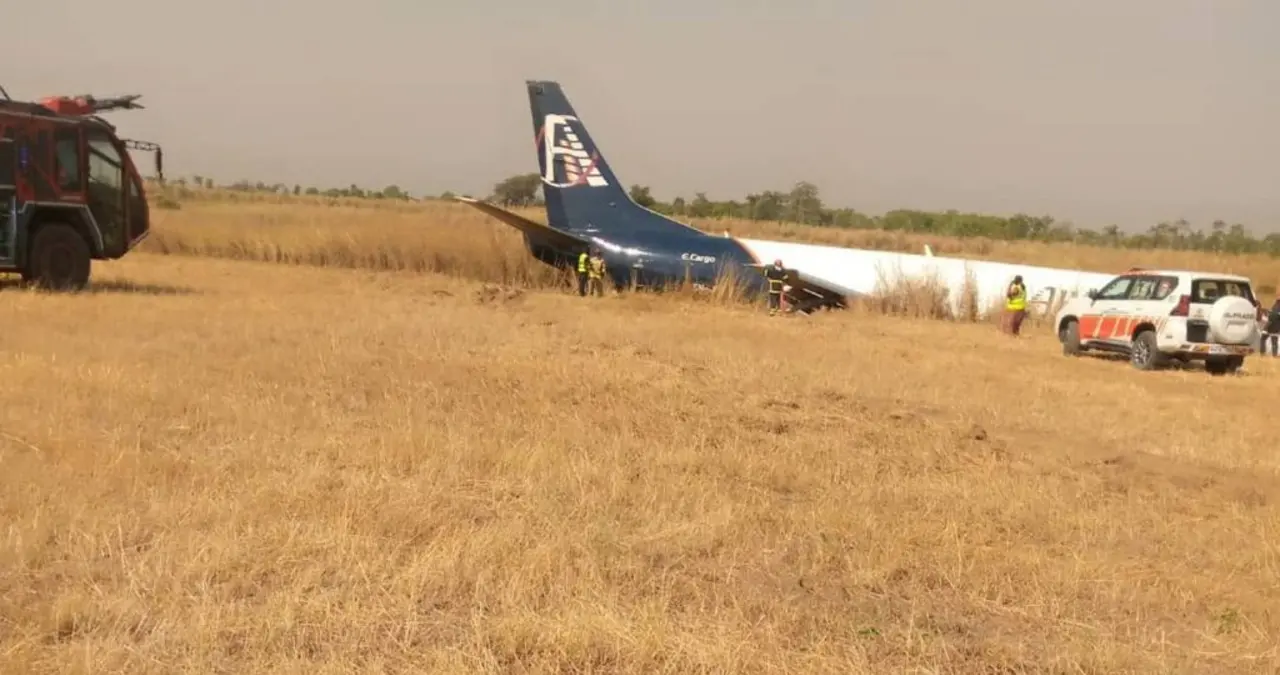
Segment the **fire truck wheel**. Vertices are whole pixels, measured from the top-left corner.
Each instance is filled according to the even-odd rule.
[[[46,223],[37,230],[32,241],[27,265],[28,277],[37,287],[54,290],[79,290],[87,285],[90,273],[91,256],[89,248],[81,235],[71,226],[61,223]]]

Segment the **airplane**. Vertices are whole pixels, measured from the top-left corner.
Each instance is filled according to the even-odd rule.
[[[788,272],[786,293],[790,309],[808,314],[818,309],[846,308],[851,300],[872,297],[907,279],[933,280],[946,290],[950,310],[958,314],[967,301],[979,317],[1000,304],[1015,275],[1023,276],[1030,313],[1052,313],[1062,301],[1104,286],[1115,274],[936,256],[927,246],[924,255],[745,238],[706,233],[636,203],[626,191],[557,81],[527,80],[527,86],[548,224],[539,223],[480,199],[459,196],[454,198],[522,232],[529,253],[541,262],[561,268],[575,265],[578,254],[596,246],[605,260],[614,287],[650,288],[685,282],[711,289],[731,270],[747,296],[767,290],[762,268],[780,259]]]

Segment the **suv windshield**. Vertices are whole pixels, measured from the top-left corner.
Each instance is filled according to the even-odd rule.
[[[1226,296],[1233,296],[1242,297],[1254,303],[1254,296],[1248,283],[1235,280],[1221,279],[1197,279],[1192,282],[1191,301],[1195,303],[1212,304],[1220,298]]]

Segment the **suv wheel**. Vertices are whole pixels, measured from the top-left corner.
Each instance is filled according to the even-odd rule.
[[[1140,370],[1153,370],[1162,365],[1163,359],[1159,351],[1155,331],[1145,330],[1138,334],[1133,340],[1131,348],[1130,360],[1133,366]]]
[[[1060,331],[1059,338],[1062,343],[1064,356],[1076,356],[1082,353],[1079,336],[1079,326],[1077,321],[1072,320]]]

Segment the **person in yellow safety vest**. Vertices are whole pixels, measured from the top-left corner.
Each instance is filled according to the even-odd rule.
[[[1027,297],[1026,288],[1021,275],[1016,275],[1007,290],[1006,297],[1006,308],[1007,331],[1014,336],[1019,336],[1021,326],[1026,315]]]
[[[577,263],[577,274],[579,295],[585,297],[587,292],[588,276],[588,252],[584,250],[579,255]]]
[[[788,276],[781,259],[775,259],[773,265],[769,266],[764,269],[764,274],[768,282],[768,300],[769,316],[775,316],[780,307],[784,284]]]
[[[603,278],[606,271],[606,265],[604,260],[598,249],[594,249],[591,256],[588,261],[588,270],[590,293],[597,296],[603,297]]]

